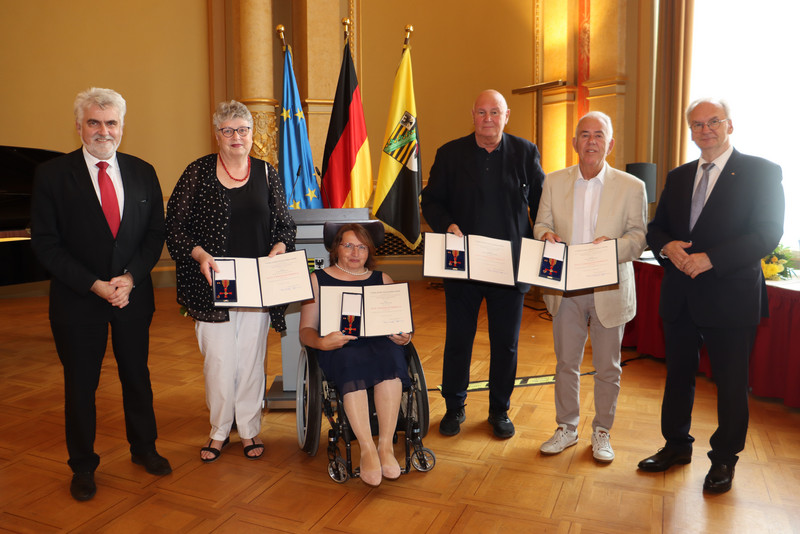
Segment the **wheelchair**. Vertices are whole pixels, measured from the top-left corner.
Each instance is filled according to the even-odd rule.
[[[336,483],[345,483],[351,478],[359,478],[359,468],[353,469],[351,454],[351,442],[354,438],[344,411],[344,404],[339,397],[334,384],[326,379],[317,362],[316,349],[302,347],[298,368],[296,396],[296,412],[298,441],[300,448],[310,456],[315,456],[319,448],[323,412],[329,423],[327,454],[328,458],[328,474]],[[422,445],[422,440],[427,434],[429,426],[429,404],[425,378],[418,355],[412,343],[404,347],[412,387],[403,390],[398,419],[393,442],[399,441],[398,432],[404,433],[405,451],[405,465],[401,464],[401,474],[408,474],[412,467],[421,472],[431,471],[436,463],[434,452]],[[377,435],[377,420],[371,387],[368,391],[370,411],[370,421],[373,435]],[[340,452],[339,439],[344,441],[345,457]]]

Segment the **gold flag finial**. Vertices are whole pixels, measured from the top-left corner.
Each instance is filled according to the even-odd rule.
[[[406,25],[404,29],[406,33],[404,43],[404,49],[407,48],[410,40],[411,34],[412,34],[414,30],[413,25]]]
[[[285,27],[281,24],[280,24],[276,26],[276,31],[278,36],[282,43],[282,48],[285,53],[286,50],[286,44],[284,32],[285,32]]]
[[[347,40],[349,36],[350,31],[350,27],[352,23],[350,19],[346,17],[342,19],[342,24],[344,27],[344,39]]]

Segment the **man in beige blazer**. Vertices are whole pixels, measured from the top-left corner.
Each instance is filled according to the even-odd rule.
[[[544,301],[553,318],[554,346],[557,358],[555,396],[557,431],[539,448],[543,454],[556,454],[577,443],[577,429],[580,417],[579,408],[580,370],[587,334],[591,334],[593,359],[595,412],[591,442],[595,460],[609,463],[614,457],[609,434],[614,418],[621,374],[620,349],[625,323],[635,316],[636,302],[632,260],[637,259],[645,248],[647,206],[644,183],[630,174],[611,168],[604,160],[614,147],[612,123],[607,115],[593,111],[581,118],[576,128],[573,146],[579,157],[578,165],[554,172],[546,176],[534,229],[535,238],[569,245],[600,242],[611,239],[617,239],[619,280],[617,285],[570,292],[544,289]]]

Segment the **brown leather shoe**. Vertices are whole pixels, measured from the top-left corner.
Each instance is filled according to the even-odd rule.
[[[723,493],[729,491],[732,486],[732,480],[734,476],[734,466],[722,463],[716,463],[712,462],[711,468],[705,478],[703,488],[705,492],[714,493]]]
[[[665,471],[674,465],[679,464],[687,464],[691,462],[692,454],[692,449],[680,449],[673,447],[664,447],[655,454],[639,462],[638,469],[649,472],[660,472]]]

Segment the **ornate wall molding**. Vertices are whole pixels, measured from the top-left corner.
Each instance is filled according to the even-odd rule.
[[[275,114],[267,112],[253,112],[254,125],[252,155],[268,162],[277,168],[278,164],[277,121]]]
[[[279,103],[273,99],[243,99],[242,101],[250,110],[253,117],[253,146],[251,151],[251,155],[268,162],[277,168],[279,163],[278,158],[278,122],[274,107]]]

